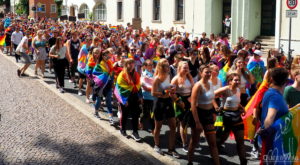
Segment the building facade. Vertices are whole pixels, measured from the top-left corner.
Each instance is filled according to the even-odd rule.
[[[169,30],[172,26],[176,30],[184,32],[190,32],[192,36],[199,36],[202,32],[219,34],[224,31],[223,21],[226,15],[231,16],[231,33],[232,43],[236,43],[239,36],[242,36],[248,39],[253,40],[260,36],[275,36],[275,47],[279,48],[282,43],[285,53],[288,48],[287,44],[289,28],[289,20],[286,16],[286,0],[64,0],[63,5],[62,15],[76,16],[80,13],[85,13],[85,18],[88,20],[98,21],[109,24],[118,25],[120,24],[125,25],[128,23],[140,24],[142,28],[150,27],[152,29],[156,29]],[[292,49],[295,49],[294,54],[300,54],[300,34],[297,29],[300,24],[300,18],[293,18],[292,33]]]
[[[32,18],[44,17],[51,18],[56,18],[58,17],[57,10],[57,6],[54,0],[29,0],[29,16]],[[32,10],[33,8],[34,6],[36,10]]]

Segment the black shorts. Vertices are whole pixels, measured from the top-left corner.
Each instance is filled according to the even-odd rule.
[[[167,119],[175,117],[175,112],[173,107],[173,103],[171,98],[158,98],[154,103],[154,119],[157,121],[164,121],[162,120]]]
[[[70,66],[70,73],[72,77],[75,77],[75,73],[77,72],[77,67],[78,63],[77,59],[75,59],[77,60],[73,59],[73,63],[70,63],[69,68]]]
[[[198,107],[197,106],[197,111],[199,120],[203,127],[204,126],[209,125],[213,125],[215,121],[214,120],[214,112],[215,110],[213,108],[209,110],[202,109]],[[191,115],[192,120],[191,118],[189,124],[192,128],[195,128],[196,124],[194,120],[193,115]],[[205,127],[204,128],[205,130]]]
[[[223,113],[223,124],[225,129],[227,130],[229,129],[233,131],[242,130],[244,130],[244,126],[243,121],[241,117],[241,112],[239,111],[233,111],[225,110],[221,113]]]
[[[85,79],[86,77],[86,75],[79,72],[78,72],[80,80],[81,79]]]

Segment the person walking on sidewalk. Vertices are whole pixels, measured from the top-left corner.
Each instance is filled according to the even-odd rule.
[[[60,92],[63,93],[64,93],[64,77],[65,73],[66,57],[67,49],[63,42],[61,37],[58,37],[54,46],[52,46],[50,50],[49,55],[53,60],[55,76],[56,80],[57,87],[58,87]]]
[[[15,57],[17,63],[20,59],[20,56],[17,52],[16,50],[23,37],[23,33],[21,32],[19,27],[18,26],[14,29],[16,30],[12,33],[11,40],[11,41],[13,45],[14,51],[15,49]]]
[[[30,34],[30,31],[26,31],[25,36],[23,37],[16,50],[17,53],[18,51],[20,55],[23,59],[25,64],[21,69],[20,67],[17,71],[17,73],[19,77],[25,75],[25,72],[29,66],[30,66],[31,62],[29,55],[28,56],[29,51],[28,38]]]
[[[44,77],[45,67],[45,61],[47,58],[46,45],[47,43],[44,37],[43,38],[44,32],[43,30],[38,30],[37,32],[37,36],[33,39],[32,44],[32,48],[34,49],[34,53],[36,61],[35,70],[35,74],[37,77],[38,73],[38,69],[39,67],[42,73],[42,77]]]
[[[127,136],[126,130],[126,126],[129,114],[131,114],[132,118],[132,124],[133,132],[131,136],[135,141],[140,141],[141,139],[138,133],[138,121],[140,113],[140,109],[139,104],[142,104],[142,95],[140,79],[140,75],[135,70],[135,63],[133,59],[126,59],[125,62],[123,71],[118,76],[114,93],[118,101],[121,105],[120,129],[120,133],[124,136]]]
[[[78,87],[76,85],[75,74],[77,70],[78,58],[78,57],[80,50],[80,45],[81,43],[79,39],[78,38],[78,32],[76,31],[72,31],[71,34],[72,38],[71,39],[67,41],[67,45],[68,53],[69,53],[71,57],[69,63],[71,77],[71,81],[74,85],[74,88]]]

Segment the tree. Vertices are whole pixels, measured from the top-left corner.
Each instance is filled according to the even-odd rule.
[[[24,14],[29,15],[29,0],[19,0],[21,1],[17,4],[16,4],[15,8],[15,12],[18,14]]]
[[[63,0],[55,0],[56,6],[57,4],[58,17],[60,17],[62,12],[62,6]]]

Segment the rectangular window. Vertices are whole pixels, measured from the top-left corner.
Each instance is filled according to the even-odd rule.
[[[157,21],[160,20],[160,0],[154,0],[153,3],[153,20]]]
[[[56,13],[56,4],[51,4],[51,13]]]
[[[175,17],[176,15],[175,20],[178,21],[184,21],[184,0],[176,0],[176,13]]]
[[[64,6],[62,6],[61,16],[62,15],[67,15],[67,8]]]
[[[39,7],[39,10],[37,11],[42,12],[46,12],[46,6],[47,5],[43,4]]]
[[[140,0],[135,0],[135,18],[141,18],[141,4]]]
[[[123,3],[124,2],[121,1],[117,2],[117,18],[118,20],[122,20],[123,18]]]

